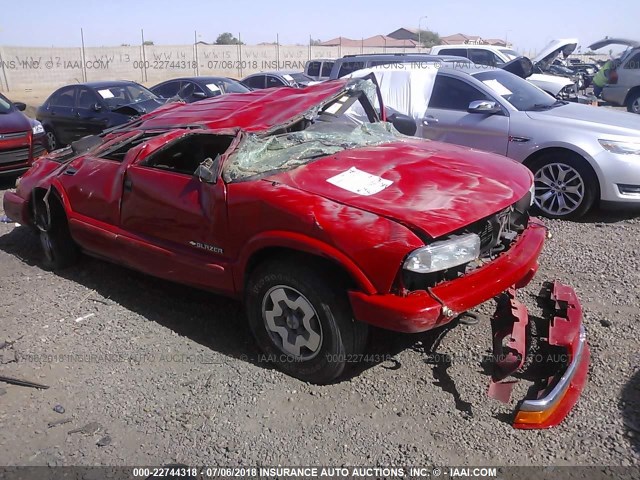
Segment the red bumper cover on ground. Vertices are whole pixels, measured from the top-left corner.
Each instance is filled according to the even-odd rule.
[[[516,429],[536,429],[547,428],[560,424],[575,404],[586,382],[590,353],[582,320],[582,312],[579,300],[573,289],[556,281],[541,300],[546,303],[549,320],[538,319],[549,324],[543,326],[543,334],[527,341],[527,326],[535,320],[529,319],[526,307],[515,299],[515,290],[510,289],[499,304],[492,322],[494,334],[494,353],[495,369],[488,396],[504,401],[508,401],[514,381],[503,381],[526,364],[535,369],[537,364],[543,363],[546,368],[556,367],[552,377],[541,379],[542,386],[535,395],[520,402],[518,406],[513,424]],[[527,351],[527,346],[533,342],[541,349],[534,352]],[[533,335],[530,329],[528,335]]]

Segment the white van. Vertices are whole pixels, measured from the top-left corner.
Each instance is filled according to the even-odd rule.
[[[310,77],[317,81],[323,81],[329,79],[330,74],[336,59],[314,59],[306,62],[304,70],[305,74]]]

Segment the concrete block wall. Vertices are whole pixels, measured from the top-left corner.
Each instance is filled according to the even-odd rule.
[[[216,75],[240,78],[252,73],[271,70],[303,70],[305,62],[314,58],[336,58],[349,54],[370,53],[419,52],[419,49],[396,49],[344,47],[330,47],[299,45],[198,45],[168,45],[101,47],[69,48],[0,46],[0,90],[10,95],[28,92],[50,92],[63,85],[88,81],[124,79],[136,81],[150,86],[167,79],[183,76],[204,75]]]

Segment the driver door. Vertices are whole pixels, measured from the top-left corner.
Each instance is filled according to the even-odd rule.
[[[422,131],[425,138],[466,146],[503,155],[507,154],[509,131],[509,117],[505,114],[492,114],[468,113],[467,109],[471,102],[479,100],[496,101],[472,85],[460,79],[438,72],[430,100],[423,121]]]
[[[120,224],[127,237],[122,242],[127,262],[136,268],[156,276],[204,288],[222,291],[233,291],[233,283],[225,252],[227,248],[227,226],[226,187],[217,171],[215,183],[206,183],[195,175],[197,167],[207,158],[214,159],[225,152],[234,140],[234,136],[187,132],[167,142],[163,137],[153,140],[152,152],[129,166],[124,176],[120,220]]]

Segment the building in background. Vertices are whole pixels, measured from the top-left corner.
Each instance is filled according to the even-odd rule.
[[[480,36],[472,35],[467,35],[460,33],[441,37],[441,45],[459,45],[463,44],[474,45],[480,45],[485,44],[483,40]]]
[[[388,34],[387,36],[394,39],[401,40],[410,40],[418,42],[418,29],[412,28],[402,27]]]
[[[441,37],[441,45],[459,45],[463,44],[474,45],[491,45],[503,47],[509,47],[510,45],[507,41],[500,39],[483,39],[482,37],[475,35],[467,35],[462,33],[458,33],[448,36]],[[419,35],[419,31],[415,28],[401,27],[388,34],[387,37],[398,40],[411,41],[418,43]]]
[[[350,47],[385,48],[415,48],[418,44],[417,40],[407,39],[398,39],[383,35],[376,35],[371,37],[356,40],[344,37],[338,37],[321,43],[318,45],[333,47],[337,46],[346,47]]]
[[[509,47],[512,45],[511,44],[504,40],[500,39],[485,39],[483,44],[501,47]]]

